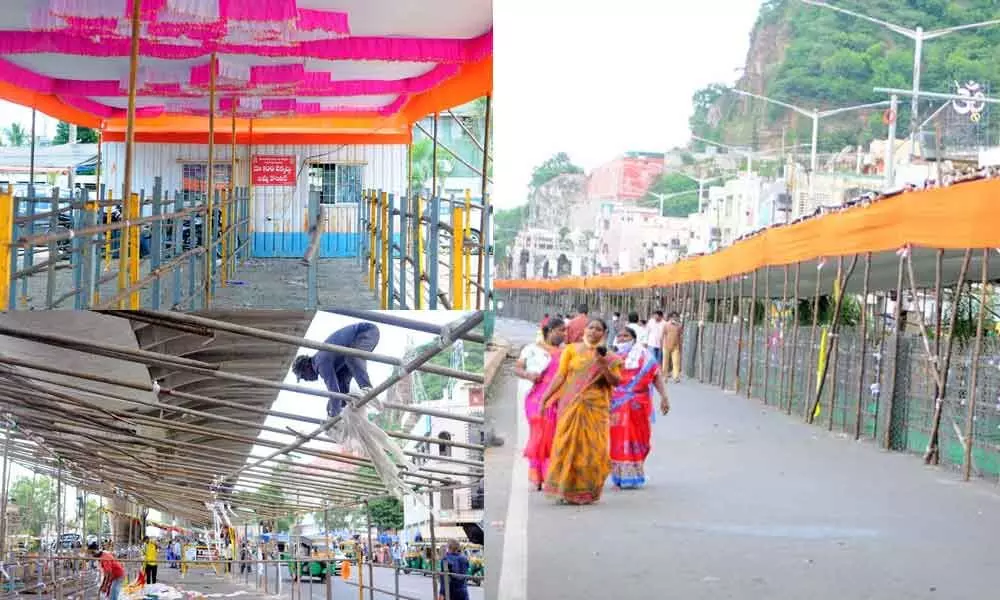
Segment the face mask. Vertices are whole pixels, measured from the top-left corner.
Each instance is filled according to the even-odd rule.
[[[625,341],[616,343],[616,347],[618,351],[623,353],[631,350],[634,345],[634,341]]]

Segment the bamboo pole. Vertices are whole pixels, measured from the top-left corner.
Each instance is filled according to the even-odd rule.
[[[489,233],[492,229],[491,206],[488,193],[490,157],[492,106],[492,95],[486,95],[485,102],[483,154],[481,185],[480,246],[478,256],[477,280],[481,287],[476,286],[476,308],[480,310],[490,310],[489,302],[492,296],[492,279],[489,272],[490,266],[486,258],[490,253],[490,237]]]
[[[471,211],[472,207],[471,198],[471,190],[465,189],[465,197],[463,219],[463,233],[460,250],[463,258],[461,304],[455,309],[464,309],[470,307],[472,291],[475,289],[478,297],[481,290],[473,284],[471,277],[472,269],[472,258],[471,253],[466,246],[471,237]],[[485,234],[481,232],[481,237],[480,242],[482,242]]]
[[[697,335],[698,363],[698,378],[699,382],[705,382],[705,366],[704,331],[706,323],[707,303],[707,289],[709,284],[701,281],[700,288],[699,313]]]
[[[797,345],[798,339],[800,315],[800,287],[801,263],[797,261],[795,265],[794,284],[794,299],[792,323],[792,340],[787,351],[787,355],[791,362],[790,368],[788,370],[788,397],[786,410],[786,414],[791,415],[795,398],[796,390],[795,386],[796,358],[798,351]]]
[[[381,218],[380,253],[381,258],[380,265],[380,303],[382,310],[389,310],[392,299],[389,295],[390,260],[391,254],[390,250],[392,241],[390,240],[389,233],[390,229],[389,222],[392,216],[389,204],[388,193],[382,190],[378,195]]]
[[[222,256],[220,286],[227,287],[227,283],[230,276],[230,257],[232,234],[230,230],[230,221],[232,216],[231,205],[235,203],[236,195],[235,180],[237,171],[236,114],[237,98],[232,96],[231,118],[230,172],[227,195],[222,204],[222,211],[221,226],[223,230],[221,252]]]
[[[833,340],[826,353],[818,360],[817,377],[814,391],[809,391],[813,401],[808,405],[807,423],[813,423],[819,408],[826,380],[826,376],[831,356],[835,352],[834,348],[839,329],[842,301],[844,294],[844,290],[856,266],[858,256],[854,255],[850,265],[844,273],[842,258],[838,258],[838,270],[835,281],[836,285],[832,319],[829,331],[828,338]],[[818,318],[818,305],[813,316],[814,324]],[[819,296],[817,291],[816,302],[817,306]],[[830,407],[831,413],[833,409],[832,403]]]
[[[967,481],[971,478],[972,462],[972,451],[975,439],[975,422],[977,402],[977,388],[980,356],[983,340],[985,315],[987,310],[988,296],[989,274],[988,270],[990,250],[985,248],[982,252],[980,282],[981,287],[979,308],[976,323],[976,335],[973,347],[969,384],[967,396],[967,409],[965,427],[965,443],[963,449],[963,479]]]
[[[812,317],[809,340],[809,357],[807,365],[806,389],[804,395],[804,416],[807,422],[812,422],[812,414],[810,411],[814,409],[810,400],[814,394],[814,382],[815,372],[814,365],[818,363],[819,348],[816,347],[817,342],[816,337],[818,324],[820,292],[821,289],[823,261],[826,259],[820,259],[817,269],[815,290],[813,298],[812,313]]]
[[[215,222],[215,206],[214,202],[215,192],[214,170],[215,166],[215,125],[216,103],[217,66],[217,57],[214,51],[210,55],[209,107],[208,116],[208,150],[207,171],[206,212],[203,224],[203,239],[205,250],[205,266],[203,295],[204,299],[203,305],[206,309],[211,306],[213,287],[214,269],[216,257],[213,241]]]
[[[946,395],[948,370],[950,366],[954,327],[957,320],[958,310],[952,311],[949,327],[949,334],[943,361],[938,353],[932,353],[931,346],[927,333],[927,325],[922,309],[918,314],[922,340],[925,352],[931,365],[935,386],[935,402],[931,433],[924,456],[925,464],[938,464],[940,453],[939,445],[940,423],[942,416],[944,399]],[[956,288],[954,302],[956,306],[958,302],[971,258],[971,249],[966,249]],[[906,264],[911,294],[916,295],[914,270],[913,270],[911,253],[906,254]],[[943,251],[939,253],[937,258],[939,263],[943,260]],[[937,323],[936,330],[940,331],[941,323]],[[939,342],[934,347],[939,348]],[[937,298],[939,305],[941,299]],[[941,314],[936,310],[936,314]],[[964,445],[965,440],[961,440]]]
[[[870,252],[865,254],[865,260],[862,290],[862,300],[860,324],[861,334],[858,356],[860,360],[860,368],[855,419],[855,440],[860,439],[862,427],[862,409],[864,398],[867,358],[869,354],[867,330],[868,302],[872,256]]]
[[[128,250],[127,254],[128,260],[128,286],[125,290],[135,290],[128,294],[129,310],[135,310],[139,308],[141,301],[141,295],[136,285],[140,278],[140,243],[141,227],[135,224],[128,227]],[[141,202],[138,194],[133,193],[128,197],[127,208],[127,218],[131,223],[141,218]]]
[[[744,310],[744,283],[746,276],[744,273],[737,276],[739,280],[739,289],[737,299],[738,333],[735,359],[735,369],[734,386],[733,390],[736,394],[740,392],[742,382],[741,377],[741,365],[743,353],[744,341],[744,323],[745,319]]]
[[[754,354],[756,337],[756,309],[758,298],[758,276],[759,270],[755,269],[752,276],[751,295],[748,334],[749,332],[749,341],[747,357],[747,379],[746,396],[748,399],[752,397],[753,389],[753,381],[755,362],[755,358]]]
[[[133,184],[137,74],[139,57],[140,23],[141,0],[132,0],[131,33],[131,42],[129,72],[128,95],[122,198],[123,217],[128,215],[129,200],[132,196]],[[132,226],[126,222],[126,226],[119,235],[119,263],[118,291],[120,292],[128,287],[129,278],[128,247]],[[119,304],[119,308],[124,308],[124,298]]]
[[[778,387],[777,392],[778,396],[777,403],[777,407],[783,407],[785,402],[785,353],[788,341],[786,334],[788,325],[785,315],[788,305],[789,268],[787,264],[783,266],[782,298],[775,322],[776,338],[776,350],[778,354]]]
[[[728,354],[730,343],[732,336],[733,314],[732,306],[734,294],[733,293],[734,287],[732,277],[727,277],[725,285],[724,297],[724,308],[725,306],[724,319],[719,327],[722,329],[721,335],[723,336],[723,349],[719,383],[720,388],[725,389],[728,372]]]

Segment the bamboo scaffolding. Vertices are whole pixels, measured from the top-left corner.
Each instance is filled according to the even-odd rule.
[[[389,495],[378,476],[355,469],[372,466],[370,459],[328,449],[329,443],[319,438],[334,422],[256,407],[143,382],[126,381],[111,374],[95,375],[26,358],[1,356],[0,361],[0,407],[10,430],[3,442],[8,461],[56,478],[58,486],[72,485],[87,493],[114,496],[123,494],[138,506],[150,506],[203,523],[207,516],[206,502],[224,500],[234,502],[257,515],[316,510]],[[327,397],[347,397],[359,408],[417,369],[477,383],[482,381],[482,375],[424,364],[458,339],[483,339],[469,332],[481,323],[483,316],[480,311],[443,327],[433,327],[440,336],[436,343],[409,361],[347,349],[343,352],[396,366],[394,374],[361,399],[224,371],[216,364],[153,351],[0,325],[0,334],[104,357],[164,368],[169,373],[189,373],[205,380],[218,380],[220,386],[239,384]],[[484,474],[483,461],[403,449],[405,455],[421,460],[418,466],[403,469],[402,478],[426,493],[479,486]],[[167,341],[222,331],[291,346],[340,351],[340,347],[191,315],[145,311],[134,320],[178,332]],[[473,456],[482,456],[484,445],[400,432],[388,432],[394,439],[461,449]],[[309,433],[203,408],[218,407],[319,426]],[[387,408],[440,417],[477,425],[485,423],[481,417],[389,402]],[[264,484],[280,485],[289,491],[281,501],[253,495]],[[296,454],[346,464],[347,469],[295,460]],[[94,390],[87,381],[117,386],[124,391]],[[152,398],[128,396],[124,389],[152,393]],[[243,452],[238,448],[261,448],[267,455]],[[134,313],[112,312],[112,316],[128,319]],[[172,396],[185,405],[161,401]],[[157,347],[170,346],[159,336]],[[414,322],[403,320],[394,323],[403,327]]]

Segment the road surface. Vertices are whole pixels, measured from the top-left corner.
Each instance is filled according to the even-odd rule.
[[[490,510],[504,516],[502,542],[487,547],[499,582],[498,600],[603,598],[627,600],[648,598],[810,600],[982,599],[996,596],[1000,581],[1000,496],[994,485],[961,482],[955,472],[927,467],[910,455],[880,451],[877,447],[809,426],[745,398],[689,381],[668,387],[674,410],[654,426],[654,450],[647,464],[648,486],[638,491],[607,491],[599,504],[584,507],[560,506],[529,487],[519,454],[527,433],[515,380],[508,370],[493,387],[487,410],[510,443],[487,464]],[[534,324],[500,319],[496,336],[524,344],[534,337]]]
[[[217,576],[213,571],[192,569],[185,578],[181,578],[176,570],[160,568],[160,582],[187,590],[197,591],[207,595],[218,594],[225,597],[238,595],[250,600],[273,598],[285,598],[297,600],[327,600],[325,582],[305,580],[293,591],[290,579],[284,571],[280,595],[275,595],[273,578],[268,591],[257,587],[257,578],[252,575],[235,575],[233,579]],[[364,600],[392,600],[396,599],[394,570],[375,566],[374,573],[377,590],[372,597],[368,588],[368,571],[366,566]],[[399,574],[399,592],[402,597],[420,600],[433,600],[431,578],[427,576]],[[359,599],[355,569],[349,581],[343,581],[339,577],[333,580],[333,599]],[[483,588],[470,585],[469,592],[470,600],[484,600]]]

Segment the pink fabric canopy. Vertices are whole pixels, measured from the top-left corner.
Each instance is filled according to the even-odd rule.
[[[462,64],[487,58],[492,50],[492,0],[197,0],[142,0],[140,12],[140,67],[137,74],[140,115],[208,113],[206,98],[214,70],[218,100],[216,110],[245,117],[356,112],[391,115],[401,110],[411,96],[429,90],[456,75]],[[0,14],[0,79],[23,89],[59,97],[66,104],[104,119],[124,115],[122,99],[128,94],[132,0],[4,0]]]

